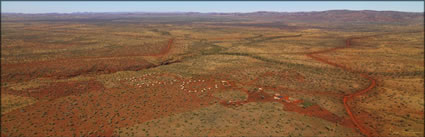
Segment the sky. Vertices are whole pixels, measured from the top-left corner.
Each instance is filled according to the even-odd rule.
[[[61,13],[84,12],[245,12],[268,11],[287,12],[310,11],[341,10],[339,9],[358,10],[369,10],[386,11],[390,10],[394,11],[417,12],[424,12],[424,1],[410,1],[406,2],[396,1],[383,1],[379,2],[361,1],[320,1],[314,2],[274,1],[261,2],[259,1],[235,1],[229,2],[221,1],[208,1],[204,2],[198,1],[176,1],[172,2],[168,1],[159,1],[155,2],[149,1],[135,1],[117,2],[95,1],[88,2],[86,1],[59,1],[53,2],[19,1],[1,1],[1,12],[26,13]]]

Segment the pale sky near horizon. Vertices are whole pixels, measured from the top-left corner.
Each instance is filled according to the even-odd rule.
[[[289,12],[308,11],[340,10],[342,9],[355,10],[399,11],[412,12],[424,12],[424,1],[409,1],[405,2],[395,1],[383,1],[379,2],[361,1],[321,1],[313,2],[301,1],[297,2],[293,1],[233,1],[204,1],[206,2],[198,1],[159,1],[155,2],[151,1],[135,1],[117,2],[95,1],[88,2],[86,1],[58,1],[54,2],[18,1],[1,1],[1,12],[26,13],[61,13],[84,12],[244,12],[267,11]]]

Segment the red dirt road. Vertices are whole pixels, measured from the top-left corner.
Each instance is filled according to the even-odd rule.
[[[220,104],[226,107],[237,107],[252,102],[274,102],[282,104],[285,111],[289,111],[296,112],[301,114],[326,120],[331,122],[340,124],[343,126],[351,128],[355,128],[355,126],[349,119],[348,121],[342,117],[339,116],[315,104],[309,107],[304,108],[302,104],[305,101],[298,99],[293,98],[283,93],[279,92],[283,89],[287,91],[289,90],[297,92],[300,92],[308,94],[310,92],[304,92],[283,87],[271,87],[267,85],[255,84],[255,83],[264,78],[269,77],[274,77],[278,76],[281,77],[285,77],[286,73],[291,73],[289,72],[265,72],[265,73],[256,78],[252,80],[247,82],[233,81],[229,80],[228,82],[232,83],[229,88],[233,89],[235,91],[240,91],[245,93],[248,95],[247,99],[239,101],[229,100],[224,100],[217,98],[215,99],[219,100]],[[265,90],[273,91],[276,93],[280,93],[278,96],[265,92]],[[254,87],[259,90],[250,90],[245,87]],[[313,92],[313,94],[319,94],[322,92]],[[342,95],[337,95],[338,97],[342,97]],[[296,80],[298,75],[297,74],[295,78]],[[284,75],[278,75],[282,73]],[[275,98],[279,96],[279,98]]]
[[[369,91],[375,87],[376,85],[376,80],[364,73],[360,73],[359,75],[364,78],[368,79],[370,83],[370,85],[366,88],[344,96],[343,100],[344,106],[347,112],[351,119],[351,120],[359,130],[360,132],[369,137],[375,135],[373,132],[363,127],[358,121],[355,116],[352,112],[349,105],[348,106],[348,102],[357,96],[359,96]],[[354,39],[364,38],[362,37],[358,37],[356,38],[350,38],[346,40],[346,43],[344,47],[339,47],[320,51],[312,52],[305,55],[309,57],[320,62],[334,66],[350,72],[354,72],[353,70],[345,66],[335,63],[323,58],[314,55],[324,53],[335,51],[339,49],[347,48],[351,47],[351,41]]]

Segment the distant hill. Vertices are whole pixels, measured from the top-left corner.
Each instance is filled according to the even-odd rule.
[[[423,23],[424,17],[424,13],[410,12],[385,11],[378,11],[364,10],[360,11],[342,10],[328,10],[330,11],[312,12],[263,12],[245,13],[235,14],[239,16],[244,16],[269,17],[277,17],[283,19],[295,20],[310,21],[360,21],[381,22],[393,22],[416,21],[422,21]]]
[[[66,17],[68,19],[72,18],[79,19],[85,18],[89,19],[94,18],[98,19],[100,18],[105,19],[141,17],[152,16],[214,16],[237,17],[242,17],[240,18],[248,17],[252,19],[253,17],[267,21],[284,21],[288,20],[295,21],[305,21],[310,22],[314,21],[321,22],[404,22],[408,22],[423,23],[424,19],[424,13],[412,12],[384,11],[380,11],[362,10],[358,11],[348,10],[328,10],[330,11],[310,12],[273,12],[263,11],[247,13],[218,13],[220,12],[212,13],[186,12],[167,12],[163,13],[145,12],[118,12],[86,13],[82,12],[78,13],[71,13],[65,14],[57,13],[35,14],[6,13],[2,13],[2,19],[23,20],[31,20],[38,17],[42,17],[44,19],[50,19],[54,20]]]

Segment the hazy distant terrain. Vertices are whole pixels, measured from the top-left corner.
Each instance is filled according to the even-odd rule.
[[[424,14],[388,11],[364,11],[332,10],[334,11],[285,13],[279,12],[230,13],[88,13],[60,14],[29,14],[1,13],[1,136],[177,136],[424,136]]]

